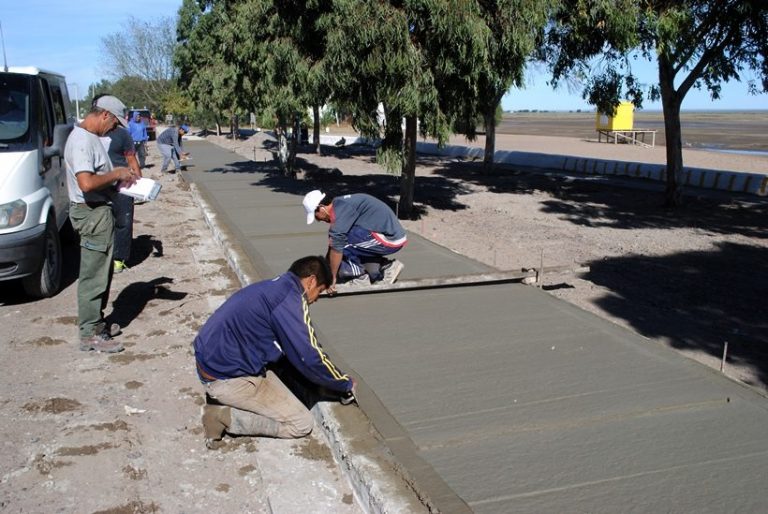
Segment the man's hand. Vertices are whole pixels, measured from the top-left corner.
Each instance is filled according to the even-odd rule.
[[[351,390],[344,394],[340,399],[340,403],[344,405],[348,405],[353,402],[356,402],[356,387],[357,383],[354,378],[351,378],[352,386]]]
[[[331,286],[326,289],[326,294],[330,296],[334,296],[337,293],[336,288],[336,280],[334,276]]]
[[[134,171],[127,167],[121,167],[116,169],[112,171],[119,173],[117,179],[120,183],[120,187],[129,187],[135,183],[139,178]]]

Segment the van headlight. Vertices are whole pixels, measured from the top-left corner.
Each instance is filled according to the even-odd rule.
[[[22,224],[26,216],[27,208],[27,204],[21,200],[16,200],[16,201],[0,205],[0,229],[11,228]]]

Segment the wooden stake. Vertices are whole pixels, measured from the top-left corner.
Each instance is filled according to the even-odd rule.
[[[728,348],[728,343],[726,340],[724,343],[723,353],[721,362],[720,371],[723,372],[724,370],[724,366],[726,361]]]
[[[543,275],[544,271],[543,262],[543,248],[541,249],[540,260],[540,265],[537,276],[537,287],[541,288],[543,284]]]

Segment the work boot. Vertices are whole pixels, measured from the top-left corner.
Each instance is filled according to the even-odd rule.
[[[202,421],[204,430],[205,442],[207,448],[211,449],[215,448],[215,441],[221,440],[225,432],[229,427],[231,423],[231,407],[220,405],[205,404],[202,408]]]
[[[116,353],[125,350],[122,344],[113,340],[107,333],[101,332],[103,333],[80,339],[80,351],[92,351],[108,353]]]

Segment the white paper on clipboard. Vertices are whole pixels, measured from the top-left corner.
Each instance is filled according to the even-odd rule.
[[[159,194],[162,186],[158,181],[143,177],[138,179],[136,183],[129,187],[118,187],[118,193],[130,196],[141,201],[148,201],[155,200]]]

